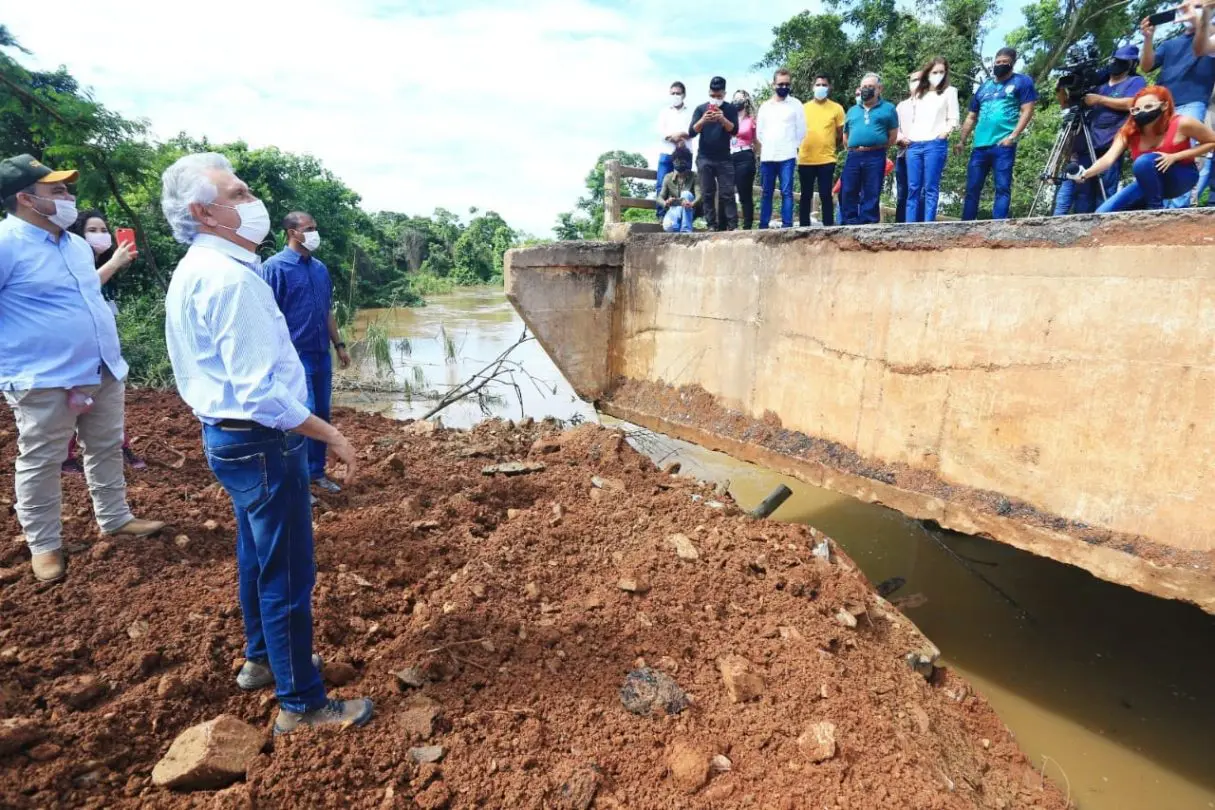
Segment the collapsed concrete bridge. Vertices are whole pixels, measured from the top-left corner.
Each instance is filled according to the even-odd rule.
[[[616,242],[561,243],[509,252],[506,263],[507,296],[581,397],[596,402],[604,412],[965,533],[986,536],[1158,596],[1185,600],[1215,614],[1215,211],[1181,211],[1040,220],[689,235],[641,234]]]

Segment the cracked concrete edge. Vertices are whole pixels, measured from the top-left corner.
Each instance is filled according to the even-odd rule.
[[[509,268],[583,268],[594,269],[604,267],[621,267],[624,263],[624,243],[607,241],[566,241],[524,248],[517,248],[507,251],[503,263]]]
[[[907,490],[807,460],[799,459],[702,428],[672,421],[606,400],[597,403],[600,410],[614,417],[760,465],[815,486],[844,494],[862,501],[889,507],[915,519],[931,520],[948,529],[1001,542],[1030,553],[1084,569],[1099,578],[1158,597],[1191,603],[1208,613],[1215,614],[1215,577],[1188,568],[1159,565],[1115,549],[1092,545],[1070,535],[1020,523],[1014,519],[991,515],[919,492]]]

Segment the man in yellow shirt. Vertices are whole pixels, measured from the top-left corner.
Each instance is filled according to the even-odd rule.
[[[799,210],[799,225],[805,227],[810,225],[811,200],[816,182],[818,186],[820,201],[820,221],[825,225],[832,225],[835,221],[832,193],[837,149],[841,139],[845,116],[843,107],[829,98],[830,78],[821,72],[814,79],[813,98],[803,103],[807,131],[798,153],[798,168],[801,191]]]

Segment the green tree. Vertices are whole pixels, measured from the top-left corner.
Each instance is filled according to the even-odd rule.
[[[610,160],[619,160],[622,166],[645,169],[649,167],[646,158],[640,154],[617,150],[602,153],[585,179],[587,194],[577,201],[574,211],[560,213],[554,231],[559,240],[598,239],[603,230],[604,210],[605,164]],[[653,195],[654,189],[644,181],[630,178],[621,179],[620,195],[639,198]]]
[[[1024,24],[1009,35],[1009,43],[1018,49],[1026,65],[1026,72],[1038,83],[1043,83],[1056,67],[1092,59],[1106,59],[1119,43],[1128,41],[1136,36],[1139,21],[1159,9],[1177,5],[1153,0],[1039,0],[1023,8]]]

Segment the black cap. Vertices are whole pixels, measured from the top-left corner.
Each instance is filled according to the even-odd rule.
[[[70,183],[78,180],[78,172],[74,170],[53,171],[27,153],[0,162],[0,198],[6,198],[36,183]]]
[[[723,77],[717,76],[711,79],[709,87],[711,91],[724,91],[727,85],[726,81]]]

